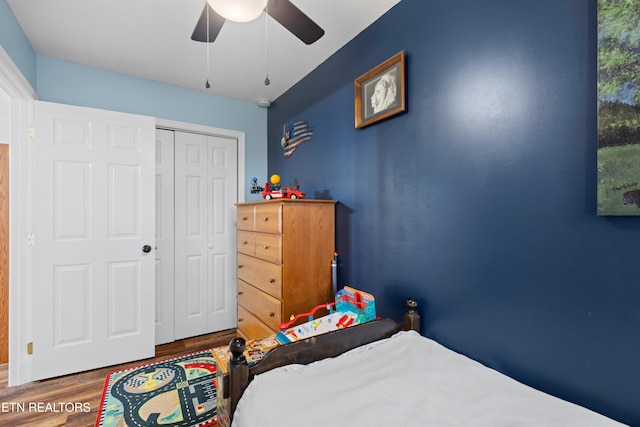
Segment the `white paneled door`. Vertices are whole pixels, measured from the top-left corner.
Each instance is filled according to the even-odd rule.
[[[155,270],[154,261],[155,205],[154,177],[155,163],[155,118],[42,102],[36,102],[34,232],[30,237],[34,256],[33,297],[34,305],[32,375],[35,380],[154,356]]]
[[[181,132],[176,132],[175,137],[175,333],[176,339],[237,327],[236,217],[237,187],[237,143],[236,139]]]

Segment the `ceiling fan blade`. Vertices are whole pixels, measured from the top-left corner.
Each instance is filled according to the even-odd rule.
[[[215,40],[225,21],[225,19],[213,10],[209,5],[208,1],[206,1],[204,9],[194,29],[191,39],[195,41],[207,42],[207,12],[209,15],[209,36],[208,40],[210,43]]]
[[[312,44],[324,35],[324,30],[319,26],[310,18],[288,0],[269,0],[266,10],[268,14],[306,44]]]

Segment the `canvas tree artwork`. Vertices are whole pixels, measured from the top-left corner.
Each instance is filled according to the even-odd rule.
[[[597,215],[640,215],[640,0],[598,0],[598,146],[597,165],[598,171]]]

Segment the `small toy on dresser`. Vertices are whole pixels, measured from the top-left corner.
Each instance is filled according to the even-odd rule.
[[[257,185],[257,178],[252,178],[251,191],[252,194],[260,193],[265,200],[278,199],[301,199],[307,195],[299,190],[299,185],[295,184],[293,188],[286,186],[281,186],[280,182],[281,180],[280,175],[274,174],[270,177],[271,185],[268,181],[263,188]]]

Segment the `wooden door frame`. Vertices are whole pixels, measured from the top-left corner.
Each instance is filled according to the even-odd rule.
[[[9,196],[9,144],[0,143],[0,363],[8,363],[8,335],[9,291],[8,287],[9,283]]]

